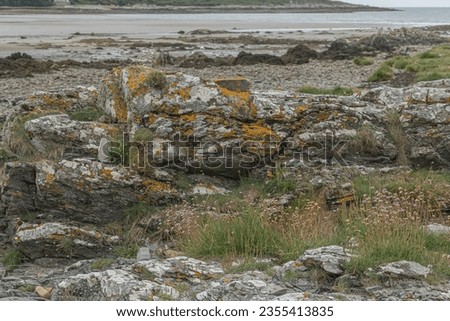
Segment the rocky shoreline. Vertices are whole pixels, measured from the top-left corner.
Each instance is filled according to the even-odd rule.
[[[399,226],[411,218],[421,238],[437,237],[444,249],[449,242],[448,201],[450,158],[450,79],[418,82],[399,73],[386,82],[367,82],[368,77],[391,56],[420,54],[432,46],[448,44],[448,28],[437,29],[400,29],[362,37],[320,42],[270,43],[240,38],[235,55],[214,55],[239,40],[226,36],[215,51],[194,55],[179,46],[212,47],[214,34],[204,30],[182,39],[166,41],[164,50],[150,42],[130,40],[104,42],[104,37],[88,42],[91,51],[102,43],[104,53],[122,46],[126,58],[83,62],[76,59],[48,60],[17,53],[0,58],[0,118],[2,125],[0,228],[0,300],[324,300],[450,300],[450,280],[440,272],[449,268],[448,258],[434,247],[433,262],[394,259],[359,270],[351,265],[355,258],[367,256],[363,234],[295,249],[288,257],[275,251],[263,256],[230,256],[221,260],[205,255],[192,255],[178,241],[205,219],[230,222],[252,209],[258,209],[258,217],[264,217],[265,230],[285,226],[279,222],[284,215],[311,214],[287,225],[299,226],[298,234],[318,219],[321,229],[335,223],[329,232],[348,223],[338,215],[360,209],[366,217],[360,224],[379,224],[379,213],[399,214]],[[358,196],[355,178],[380,177],[387,175],[407,180],[398,190],[388,184],[367,202],[370,187]],[[298,88],[308,84],[320,88],[352,87],[354,91],[347,95],[301,93]],[[413,187],[413,169],[430,170],[422,184]],[[359,66],[352,59],[360,57],[370,58],[371,64]],[[304,200],[313,189],[315,199]],[[443,174],[439,185],[432,179]],[[238,189],[248,179],[252,184]]]

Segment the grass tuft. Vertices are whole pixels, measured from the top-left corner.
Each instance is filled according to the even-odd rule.
[[[390,59],[384,63],[370,76],[369,81],[374,82],[391,80],[394,76],[395,70],[399,70],[416,73],[416,81],[424,81],[445,79],[450,77],[450,71],[448,67],[450,64],[450,46],[446,45],[440,45],[420,54],[408,57],[406,56],[398,56]]]
[[[373,58],[365,57],[355,57],[353,61],[354,64],[360,66],[365,66],[372,65],[374,62]]]
[[[21,264],[22,260],[22,255],[18,250],[14,249],[10,249],[5,252],[5,253],[2,258],[2,263],[8,270],[12,270],[16,268]]]
[[[79,111],[76,111],[69,114],[69,117],[74,120],[79,121],[97,121],[103,114],[99,109],[95,108],[86,108]]]
[[[309,86],[304,86],[299,89],[300,94],[301,93],[317,95],[329,95],[346,96],[350,96],[354,94],[353,89],[345,87],[341,87],[339,86],[332,89],[326,89]]]

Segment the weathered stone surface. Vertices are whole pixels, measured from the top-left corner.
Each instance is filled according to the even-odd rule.
[[[165,278],[184,279],[195,278],[205,280],[213,278],[225,274],[222,268],[218,263],[212,262],[205,262],[191,258],[185,257],[174,257],[162,261],[160,260],[152,260],[139,262],[134,267],[138,269],[144,269],[158,278]]]
[[[103,234],[97,231],[87,230],[80,228],[59,223],[46,223],[44,224],[24,224],[19,227],[14,237],[14,244],[24,255],[32,260],[43,257],[48,257],[91,258],[101,256],[108,252],[117,240],[117,239]]]
[[[443,225],[441,224],[429,224],[426,228],[427,232],[431,233],[432,234],[450,234],[450,226]]]
[[[150,248],[146,247],[142,247],[140,248],[139,249],[136,257],[136,261],[138,262],[148,260],[150,260],[152,257],[151,253]]]
[[[51,298],[51,293],[53,289],[51,288],[45,288],[41,286],[37,286],[35,290],[36,293],[42,298],[47,299],[47,300]]]
[[[380,272],[377,273],[380,275],[393,277],[406,278],[425,278],[432,272],[431,268],[422,266],[422,265],[416,262],[408,261],[399,261],[390,263],[380,266]]]
[[[39,152],[49,154],[59,150],[59,152],[64,159],[69,159],[85,157],[97,158],[99,144],[102,138],[109,138],[117,136],[119,132],[118,128],[108,124],[93,122],[83,122],[71,120],[67,114],[45,116],[25,122],[25,129],[31,138],[31,142]]]
[[[63,160],[57,164],[47,161],[42,161],[34,163],[8,163],[6,167],[6,180],[3,186],[1,215],[22,217],[28,213],[35,213],[39,211],[41,219],[50,222],[56,220],[66,220],[98,224],[103,225],[122,218],[122,211],[140,202],[152,205],[160,205],[169,203],[178,199],[178,194],[169,183],[139,176],[135,171],[126,168],[85,159],[75,159],[73,160]]]
[[[161,295],[166,300],[169,298],[175,300],[179,298],[179,292],[172,287],[141,279],[136,275],[124,270],[109,270],[102,272],[94,272],[73,276],[59,283],[55,300],[93,300],[97,301],[101,300],[136,301],[160,300]]]
[[[308,250],[300,257],[300,261],[301,261],[307,266],[315,267],[319,267],[331,274],[335,275],[339,275],[344,273],[343,266],[345,263],[349,262],[351,258],[351,254],[345,251],[343,247],[334,245],[332,246],[320,247],[320,248]]]

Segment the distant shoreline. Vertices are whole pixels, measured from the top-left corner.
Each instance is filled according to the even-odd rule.
[[[0,7],[0,14],[8,15],[21,14],[162,14],[175,13],[180,14],[184,13],[189,14],[218,13],[339,13],[368,12],[401,11],[401,10],[390,8],[383,8],[364,6],[334,7],[332,8],[328,7],[312,8],[297,6],[185,6],[166,6],[124,7],[110,6],[88,5],[82,6],[71,6],[35,7]]]

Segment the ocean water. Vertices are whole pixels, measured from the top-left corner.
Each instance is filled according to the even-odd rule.
[[[179,30],[188,31],[202,28],[214,30],[245,31],[275,31],[345,29],[378,28],[395,28],[405,26],[426,26],[450,24],[450,7],[445,8],[399,8],[403,11],[387,12],[324,13],[271,13],[262,14],[258,13],[198,14],[136,14],[54,15],[0,15],[0,37],[23,36],[66,36],[76,32],[119,35],[126,34],[157,36],[175,34]]]

